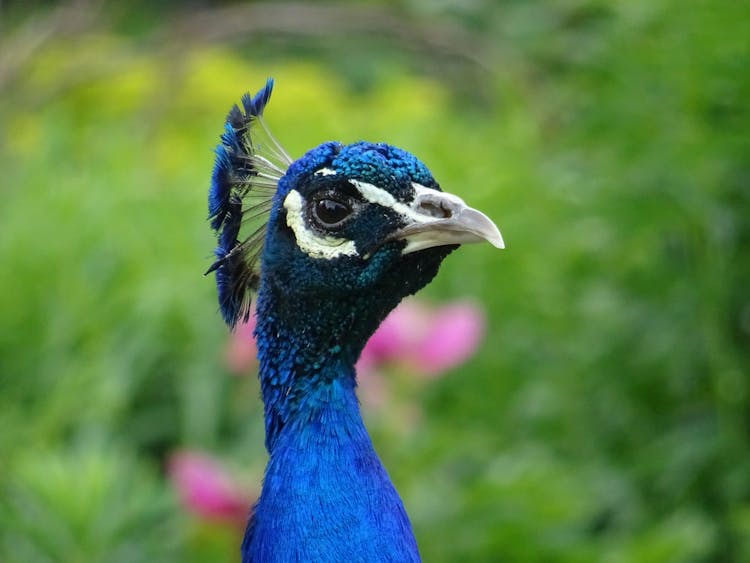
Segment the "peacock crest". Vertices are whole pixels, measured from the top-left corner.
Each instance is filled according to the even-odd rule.
[[[272,93],[273,79],[269,78],[263,88],[253,97],[248,93],[241,98],[242,108],[235,104],[228,114],[221,142],[217,147],[209,194],[209,220],[218,237],[218,245],[215,251],[216,260],[205,274],[215,272],[221,312],[226,323],[232,327],[249,317],[252,294],[257,291],[260,280],[260,258],[273,198],[279,181],[293,161],[269,130],[263,118],[263,113]]]

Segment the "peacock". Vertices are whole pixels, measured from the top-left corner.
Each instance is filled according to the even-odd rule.
[[[444,258],[461,244],[487,241],[499,248],[505,247],[499,230],[486,215],[466,205],[459,197],[442,191],[425,164],[406,151],[384,143],[357,142],[349,145],[326,141],[294,161],[273,136],[263,118],[274,84],[271,78],[255,96],[247,94],[230,110],[216,155],[209,195],[209,219],[219,241],[209,272],[215,272],[221,314],[230,328],[249,318],[251,300],[255,301],[259,375],[265,422],[265,443],[269,456],[261,493],[249,519],[241,549],[243,562],[413,562],[421,559],[406,510],[375,450],[363,422],[356,393],[355,364],[370,335],[403,298],[420,290],[434,278]]]

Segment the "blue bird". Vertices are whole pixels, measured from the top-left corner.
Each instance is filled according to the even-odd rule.
[[[356,394],[355,364],[369,337],[398,302],[431,282],[444,258],[460,244],[487,241],[503,249],[503,240],[494,222],[455,196],[442,191],[427,167],[410,153],[387,144],[362,142],[346,145],[335,142],[321,144],[294,162],[266,127],[263,115],[274,84],[271,78],[255,96],[246,95],[231,109],[217,150],[209,197],[209,217],[218,237],[216,259],[208,272],[215,272],[221,313],[231,327],[249,316],[251,298],[256,300],[259,374],[265,417],[266,446],[270,456],[259,500],[248,524],[241,550],[243,563],[311,561],[330,562],[419,562],[419,551],[404,506],[373,446],[362,419]]]

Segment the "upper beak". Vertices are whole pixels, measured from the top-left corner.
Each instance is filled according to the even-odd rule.
[[[432,247],[487,241],[499,249],[503,249],[505,245],[501,234],[494,222],[481,212],[466,205],[464,201],[455,195],[415,185],[416,196],[410,206],[410,212],[405,218],[409,221],[407,225],[392,235],[393,239],[408,241],[402,253],[407,254]]]

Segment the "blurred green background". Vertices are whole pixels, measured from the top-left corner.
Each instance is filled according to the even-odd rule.
[[[434,302],[469,297],[486,308],[489,334],[473,361],[399,401],[414,401],[424,413],[419,421],[389,419],[388,409],[367,415],[377,447],[407,505],[425,561],[620,562],[750,562],[750,3],[706,0],[400,0],[341,3],[110,2],[81,0],[70,3],[5,1],[0,6],[0,561],[236,561],[240,531],[186,513],[164,473],[171,453],[186,447],[211,452],[256,492],[265,462],[257,381],[229,375],[223,356],[228,334],[218,315],[213,280],[202,276],[215,243],[206,221],[206,193],[215,147],[227,110],[245,91],[258,89],[269,75],[278,81],[267,121],[293,156],[327,139],[388,141],[422,157],[442,185],[495,218],[505,236],[507,251],[475,246],[452,255],[424,296]]]

